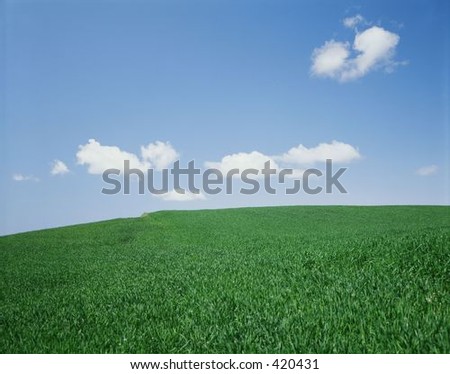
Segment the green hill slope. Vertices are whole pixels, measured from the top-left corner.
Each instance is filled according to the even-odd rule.
[[[172,211],[153,213],[141,218],[124,219],[0,237],[0,353],[45,352],[206,353],[269,353],[450,352],[450,207],[274,207],[195,211]]]

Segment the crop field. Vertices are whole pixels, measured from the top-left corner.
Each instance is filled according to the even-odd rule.
[[[122,219],[0,237],[0,353],[398,353],[450,353],[450,207],[411,206],[395,207],[304,207],[300,206],[191,211],[161,211],[138,218]]]

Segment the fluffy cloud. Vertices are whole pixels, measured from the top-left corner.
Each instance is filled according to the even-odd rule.
[[[151,143],[147,147],[141,146],[141,154],[143,159],[151,164],[155,169],[160,170],[166,168],[174,163],[179,157],[179,155],[169,142],[155,141],[157,142]]]
[[[346,64],[350,53],[348,43],[338,42],[331,40],[326,42],[323,46],[314,50],[312,59],[313,59],[312,71],[314,75],[334,78],[338,76],[338,75]]]
[[[436,174],[438,170],[438,166],[434,165],[428,165],[430,166],[425,166],[420,168],[416,170],[416,174],[420,176],[430,176]]]
[[[65,163],[59,160],[54,160],[54,163],[53,161],[52,165],[50,173],[53,175],[63,175],[69,172],[69,170]]]
[[[31,175],[25,175],[18,173],[17,173],[12,176],[12,178],[13,180],[18,182],[27,181],[31,181],[38,182],[39,180],[40,179]]]
[[[327,158],[332,160],[337,163],[347,163],[362,158],[358,150],[350,144],[348,144],[334,140],[330,143],[321,143],[315,147],[308,148],[301,144],[288,150],[287,152],[279,156],[275,156],[275,159],[281,162],[291,165],[311,165],[320,162],[325,162]]]
[[[102,174],[107,169],[114,168],[123,171],[124,163],[125,159],[130,161],[130,168],[134,168],[142,170],[146,170],[150,166],[148,162],[142,161],[134,154],[122,150],[116,146],[104,146],[102,145],[94,139],[90,139],[87,144],[78,146],[80,147],[76,155],[78,164],[87,165],[89,174]]]
[[[241,173],[245,169],[255,169],[260,170],[264,168],[264,164],[268,161],[270,161],[271,168],[278,169],[278,165],[272,157],[263,154],[257,151],[254,151],[249,153],[244,153],[244,152],[228,155],[224,157],[218,162],[206,162],[205,165],[208,168],[214,168],[219,170],[223,173],[227,173],[230,169],[239,169]]]
[[[178,158],[178,154],[170,144],[158,141],[141,147],[141,156],[122,150],[116,146],[106,146],[102,145],[94,139],[90,139],[87,144],[79,146],[79,149],[76,155],[78,164],[83,165],[87,165],[89,174],[102,174],[106,169],[113,168],[123,171],[125,159],[130,162],[130,168],[138,169],[145,171],[151,168],[159,169],[167,167]]]
[[[312,62],[311,71],[314,76],[332,78],[342,82],[346,82],[360,78],[372,71],[383,67],[386,71],[391,72],[398,65],[406,63],[393,60],[397,46],[400,40],[400,36],[379,26],[373,26],[361,32],[355,31],[355,37],[352,45],[348,42],[341,42],[333,40],[325,42],[323,46],[315,49],[312,55]],[[353,27],[364,20],[362,16],[358,16],[346,18],[343,23],[347,27]]]
[[[201,200],[205,200],[206,198],[204,194],[202,193],[195,194],[186,190],[185,190],[183,194],[182,192],[175,189],[163,194],[159,195],[155,195],[153,196],[159,197],[165,201],[175,201],[179,202],[186,201]]]
[[[242,173],[242,170],[251,168],[259,170],[263,169],[265,162],[270,161],[271,168],[280,170],[280,166],[288,168],[293,166],[295,167],[299,166],[303,167],[313,165],[319,162],[325,162],[327,158],[332,160],[337,163],[347,163],[362,158],[358,149],[349,144],[333,140],[331,143],[321,143],[315,147],[308,148],[301,144],[288,150],[284,154],[268,156],[256,151],[249,153],[238,153],[225,156],[218,162],[205,162],[206,168],[215,168],[221,170],[224,174],[231,169],[238,168]],[[303,173],[303,169],[293,169],[296,176]]]
[[[356,35],[353,48],[359,54],[353,59],[348,62],[348,66],[342,73],[341,78],[343,81],[355,79],[359,78],[365,75],[374,68],[381,67],[392,68],[394,62],[392,60],[396,47],[399,42],[400,38],[397,34],[388,31],[380,27],[374,26]]]

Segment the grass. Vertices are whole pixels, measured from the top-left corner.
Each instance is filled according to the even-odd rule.
[[[116,220],[0,237],[0,353],[334,353],[450,353],[450,207],[406,207],[284,207],[194,211],[168,211],[149,214],[141,218]]]

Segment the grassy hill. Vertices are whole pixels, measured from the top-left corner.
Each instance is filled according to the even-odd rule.
[[[133,219],[122,219],[0,237],[0,353],[58,352],[175,353],[275,353],[450,352],[450,207],[275,207],[193,211],[164,211]]]

